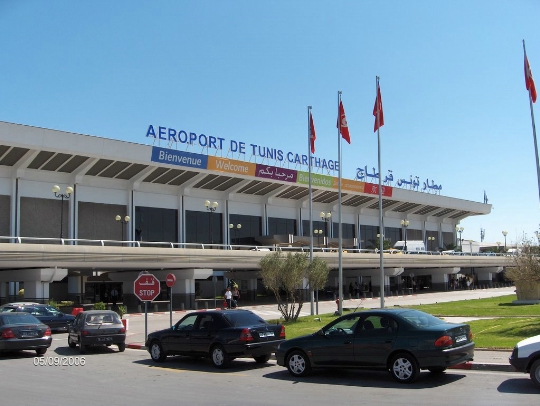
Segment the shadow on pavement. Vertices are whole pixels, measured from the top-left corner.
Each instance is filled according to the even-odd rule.
[[[411,384],[402,384],[395,381],[393,379],[387,371],[379,370],[346,370],[342,369],[322,370],[316,370],[306,377],[298,378],[293,377],[285,368],[282,372],[273,372],[263,376],[266,378],[287,381],[293,384],[309,383],[321,385],[321,384],[334,386],[338,385],[345,386],[351,386],[375,388],[388,388],[410,390],[418,389],[435,388],[454,383],[466,377],[466,375],[458,373],[444,374],[439,374],[435,375],[428,372],[421,372],[417,381]]]
[[[240,358],[233,360],[225,369],[220,369],[213,366],[208,358],[204,357],[174,356],[168,356],[165,362],[160,363],[153,361],[149,356],[148,359],[134,361],[134,363],[163,369],[178,370],[184,370],[194,372],[221,373],[241,373],[256,370],[264,369],[270,367],[275,366],[275,361],[262,364],[257,364],[254,360],[247,358]]]
[[[530,378],[528,374],[523,374],[521,378],[514,378],[503,381],[498,387],[497,390],[502,393],[528,394],[540,394],[540,388],[536,387]]]

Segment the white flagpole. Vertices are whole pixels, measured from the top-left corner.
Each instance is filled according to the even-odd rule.
[[[340,109],[341,101],[341,96],[342,92],[338,90],[338,120],[339,124],[338,133],[338,161],[339,165],[338,176],[338,232],[339,233],[338,240],[338,255],[339,263],[338,267],[339,289],[339,299],[338,312],[340,316],[343,314],[343,280],[342,257],[342,212],[341,208],[342,202],[341,188],[342,170],[341,147],[341,113]]]
[[[379,222],[380,236],[379,240],[380,272],[380,307],[384,309],[385,277],[383,260],[384,238],[384,230],[382,206],[382,193],[381,170],[381,153],[380,130],[379,84],[379,77],[376,75],[376,97],[377,113],[376,117],[377,123],[378,147],[378,162],[379,180],[378,192],[379,206]]]
[[[313,260],[313,234],[312,203],[312,176],[311,149],[312,138],[311,119],[311,112],[312,106],[308,106],[307,110],[308,110],[307,120],[308,122],[308,151],[309,157],[308,161],[309,175],[309,218],[310,240],[310,265]],[[310,283],[309,290],[310,288],[310,293],[311,315],[314,315],[314,291]]]
[[[540,200],[540,170],[538,150],[536,133],[534,116],[533,103],[531,94],[531,90],[529,87],[529,99],[531,116],[533,135],[534,144],[535,150],[535,154],[537,173],[537,177],[539,196]],[[528,62],[526,68],[527,70],[526,75],[527,78],[533,76],[530,74]],[[525,45],[525,41],[523,39],[523,44],[524,56],[528,61],[526,53]]]

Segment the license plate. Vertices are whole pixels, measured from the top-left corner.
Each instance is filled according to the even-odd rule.
[[[467,336],[465,335],[460,335],[462,336],[457,336],[455,340],[456,343],[459,343],[467,340]]]
[[[98,341],[101,342],[107,342],[112,341],[112,337],[98,337]]]
[[[21,334],[21,338],[30,338],[39,336],[37,331],[22,331]]]
[[[259,337],[273,337],[275,336],[274,332],[261,332],[260,334],[259,332]]]

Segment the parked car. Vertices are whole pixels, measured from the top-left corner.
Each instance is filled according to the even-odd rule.
[[[531,379],[535,384],[536,386],[540,387],[540,335],[537,335],[518,342],[515,346],[509,360],[510,364],[519,372],[529,373]]]
[[[74,321],[68,325],[68,344],[70,348],[75,348],[78,344],[80,353],[84,353],[88,347],[95,346],[105,346],[117,345],[119,352],[124,352],[126,347],[125,343],[126,333],[124,325],[116,312],[109,310],[93,310],[80,312],[76,317]]]
[[[3,305],[0,309],[0,312],[25,312],[31,314],[43,323],[49,326],[54,331],[56,330],[67,331],[68,323],[72,322],[75,317],[69,314],[65,314],[54,307],[46,304],[30,303],[21,303],[11,303]]]
[[[343,368],[374,368],[388,370],[394,379],[402,383],[409,383],[416,380],[421,370],[426,369],[434,373],[441,373],[451,366],[463,363],[473,359],[475,345],[469,325],[448,323],[424,312],[408,309],[383,309],[351,313],[338,318],[313,334],[284,341],[278,348],[276,354],[278,365],[286,367],[293,376],[298,377],[306,375],[314,368],[338,367]]]
[[[249,310],[225,310],[221,311],[204,311],[194,312],[187,315],[170,328],[148,334],[146,345],[152,359],[157,362],[163,362],[168,355],[205,356],[209,357],[216,368],[224,368],[233,359],[239,357],[253,357],[257,363],[264,363],[268,361],[280,343],[285,340],[285,327],[280,324],[270,324]]]
[[[37,355],[44,355],[52,342],[51,328],[44,324],[32,315],[22,312],[6,312],[0,314],[0,352],[4,351],[25,350],[35,350]]]

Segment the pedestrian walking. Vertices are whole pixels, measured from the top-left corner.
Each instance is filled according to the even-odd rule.
[[[227,287],[227,289],[225,293],[225,299],[227,303],[227,307],[228,309],[232,308],[232,293],[230,287]]]

